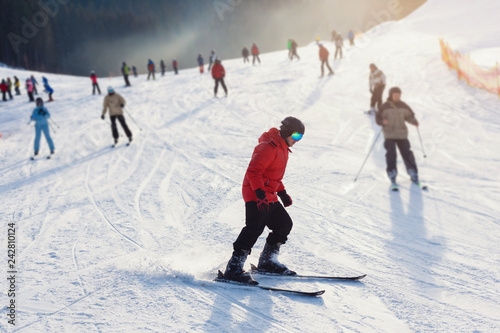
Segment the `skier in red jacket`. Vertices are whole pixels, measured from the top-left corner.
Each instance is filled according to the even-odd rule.
[[[221,61],[217,58],[214,65],[213,65],[211,70],[212,76],[215,81],[214,93],[214,97],[218,97],[217,96],[219,81],[222,86],[225,92],[226,98],[228,93],[227,88],[224,82],[225,72],[225,68],[221,65]]]
[[[334,73],[330,66],[328,62],[329,51],[325,48],[323,44],[319,44],[319,56],[321,63],[321,77],[325,76],[324,75],[324,65],[326,64],[327,67],[329,71],[329,74],[327,75],[333,75]]]
[[[260,65],[259,50],[256,44],[254,42],[251,49],[251,50],[253,58],[252,63],[254,66],[255,64],[255,60],[257,59]]]
[[[299,119],[292,117],[287,117],[281,123],[280,130],[273,128],[263,134],[259,139],[259,143],[255,148],[244,178],[242,191],[246,212],[246,224],[233,244],[234,251],[227,265],[224,275],[224,279],[251,284],[258,284],[243,268],[246,259],[257,240],[267,226],[271,231],[267,238],[266,243],[259,259],[258,268],[259,272],[277,273],[284,275],[295,275],[296,273],[290,270],[277,260],[280,246],[285,243],[293,225],[292,220],[284,208],[292,205],[292,199],[287,193],[282,182],[288,159],[290,148],[301,139],[305,131],[305,127]],[[278,201],[278,196],[281,200],[282,204]]]
[[[91,71],[90,78],[92,82],[93,89],[93,93],[91,94],[95,95],[95,92],[97,88],[98,93],[101,94],[100,88],[97,81],[97,77],[94,71]]]

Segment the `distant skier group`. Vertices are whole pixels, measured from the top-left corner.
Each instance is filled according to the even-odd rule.
[[[14,75],[14,83],[9,76],[7,79],[2,79],[0,85],[0,90],[2,94],[2,101],[14,100],[13,99],[12,89],[14,88],[16,95],[21,95],[20,86],[20,80]],[[30,103],[35,101],[34,95],[38,95],[37,87],[38,83],[34,76],[32,74],[31,77],[27,78],[25,82],[25,86]],[[43,76],[42,79],[44,86],[44,90],[49,96],[48,102],[53,101],[52,95],[54,91],[48,82],[47,78]]]

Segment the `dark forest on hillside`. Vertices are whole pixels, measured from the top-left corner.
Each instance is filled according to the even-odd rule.
[[[122,61],[135,66],[143,73],[148,58],[158,63],[163,58],[168,68],[174,58],[178,59],[180,68],[194,67],[199,52],[207,59],[210,49],[215,49],[220,58],[225,59],[239,57],[242,48],[256,42],[262,53],[285,49],[288,38],[294,38],[302,46],[313,41],[316,35],[328,40],[331,30],[335,29],[345,36],[348,30],[363,31],[382,21],[401,18],[422,4],[424,0],[225,0],[206,1],[198,0],[170,1],[136,0],[0,0],[0,62],[10,66],[49,72],[83,75],[94,69],[103,75],[118,75]],[[392,11],[397,6],[398,12]]]

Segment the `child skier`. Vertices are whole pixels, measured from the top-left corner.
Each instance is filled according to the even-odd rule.
[[[48,102],[54,101],[53,100],[52,95],[54,91],[50,86],[48,83],[48,79],[46,77],[42,77],[42,78],[44,85],[44,91],[48,94],[49,98]]]

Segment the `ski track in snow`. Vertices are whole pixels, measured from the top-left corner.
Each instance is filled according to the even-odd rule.
[[[25,126],[33,105],[26,102],[26,93],[12,102],[0,103],[1,147],[0,165],[1,221],[17,221],[18,298],[18,324],[14,329],[1,320],[0,331],[39,332],[123,332],[127,331],[228,332],[266,331],[274,332],[494,332],[500,327],[500,253],[498,249],[500,185],[498,174],[500,168],[498,98],[465,85],[441,63],[438,36],[448,37],[465,50],[468,46],[460,36],[492,26],[492,4],[482,0],[469,10],[482,17],[481,24],[467,25],[435,21],[446,8],[462,14],[466,1],[430,0],[405,20],[380,24],[358,47],[346,49],[344,59],[329,62],[336,75],[317,78],[321,70],[315,43],[298,49],[301,60],[288,61],[285,50],[261,55],[261,65],[244,65],[240,59],[224,60],[229,97],[213,98],[213,81],[207,73],[200,75],[197,68],[147,81],[145,77],[131,78],[132,88],[123,87],[123,78],[99,78],[100,87],[113,86],[127,101],[125,117],[135,139],[128,148],[122,130],[117,148],[111,148],[110,122],[99,119],[103,96],[89,96],[90,79],[45,73],[55,90],[56,102],[46,104],[57,126],[52,134],[57,155],[46,161],[47,145],[42,137],[40,158],[29,162],[34,136],[32,125]],[[309,290],[326,289],[322,298],[301,297],[212,282],[218,269],[224,269],[232,250],[232,244],[244,224],[244,206],[241,196],[241,183],[258,136],[290,114],[301,118],[307,127],[304,139],[292,149],[284,182],[295,203],[288,209],[295,225],[279,259],[302,274],[369,274],[359,282],[296,281],[259,276],[262,285]],[[385,153],[382,136],[373,144],[379,129],[372,117],[361,112],[369,106],[368,64],[374,62],[387,74],[387,89],[398,84],[403,90],[402,98],[416,113],[427,159],[423,153],[415,127],[409,127],[409,136],[426,192],[410,184],[402,162],[398,161],[400,192],[391,192],[385,172]],[[247,263],[255,263],[265,241],[266,231],[257,243]],[[28,75],[22,71],[0,68],[0,77]],[[356,182],[352,182],[372,144],[374,148]],[[324,41],[333,59],[333,44]]]

